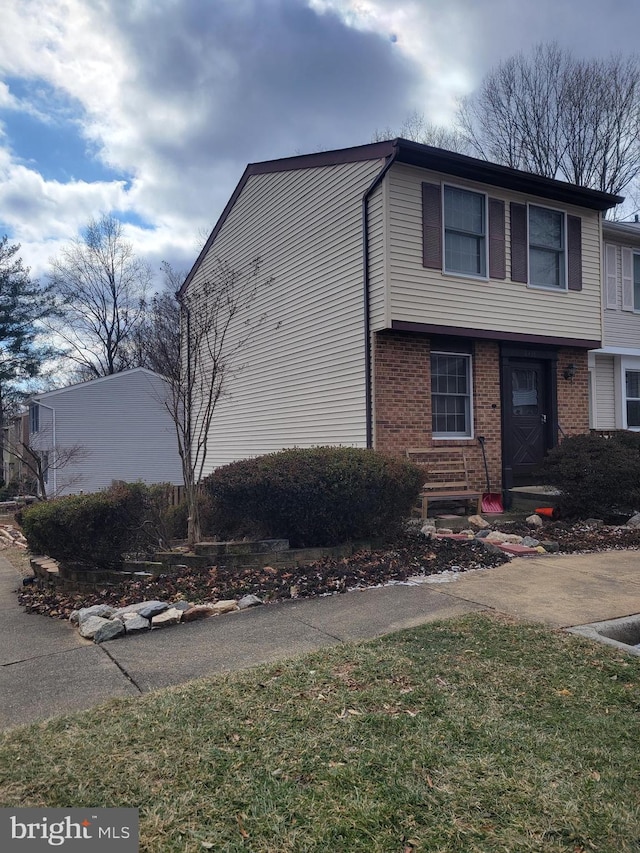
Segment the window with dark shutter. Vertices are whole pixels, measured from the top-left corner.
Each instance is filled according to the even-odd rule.
[[[511,231],[511,281],[527,283],[528,279],[528,255],[527,232],[527,216],[526,205],[517,203],[510,203],[510,209]]]
[[[442,270],[442,210],[440,185],[422,182],[423,231],[423,267]]]
[[[567,243],[568,285],[568,289],[574,291],[582,291],[582,261],[581,238],[581,218],[576,216],[567,215]]]
[[[489,197],[488,202],[489,226],[489,277],[495,279],[506,279],[505,229],[505,201]]]

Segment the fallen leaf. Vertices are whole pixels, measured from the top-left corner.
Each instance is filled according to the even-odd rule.
[[[595,781],[600,781],[601,777],[599,772],[595,770],[594,770],[590,772],[590,778],[594,780]]]
[[[557,695],[565,696],[569,696],[573,695],[571,691],[565,688],[564,689],[556,691]]]
[[[434,784],[430,775],[427,775],[426,778],[427,783],[429,788],[434,788]]]
[[[248,839],[249,835],[245,828],[243,823],[243,819],[246,819],[246,815],[242,814],[236,814],[236,818],[238,825],[240,834],[243,839]]]

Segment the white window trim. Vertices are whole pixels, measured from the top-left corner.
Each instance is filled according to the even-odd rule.
[[[640,431],[640,426],[629,426],[627,419],[626,373],[628,371],[640,372],[640,357],[621,357],[619,361],[618,388],[620,403],[619,411],[621,424],[623,429],[636,432]]]
[[[527,232],[527,276],[528,282],[527,286],[530,288],[547,292],[563,293],[568,292],[568,258],[567,235],[567,215],[565,210],[545,205],[527,202],[527,216],[526,220]],[[552,285],[536,284],[531,281],[531,261],[530,252],[531,248],[530,237],[530,208],[533,207],[562,214],[563,230],[563,245],[564,287],[556,287]]]
[[[442,270],[443,274],[451,277],[457,277],[482,281],[489,281],[489,254],[488,250],[489,244],[488,199],[488,195],[484,192],[465,186],[447,182],[442,184],[441,195],[441,212],[442,232],[441,236],[442,246]],[[445,191],[447,187],[482,196],[484,200],[484,207],[483,211],[484,219],[484,250],[485,275],[475,274],[446,269],[446,231],[445,204]]]
[[[474,411],[473,386],[473,362],[472,355],[467,352],[451,352],[447,351],[433,350],[429,355],[437,355],[457,357],[464,357],[467,361],[468,368],[469,406],[469,430],[468,434],[454,433],[438,433],[432,432],[432,439],[436,441],[469,440],[474,438],[474,419],[473,415]],[[430,388],[430,398],[433,399],[433,392]]]

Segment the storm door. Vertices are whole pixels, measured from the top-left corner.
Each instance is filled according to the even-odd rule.
[[[547,371],[545,361],[520,361],[512,359],[507,370],[507,383],[505,405],[506,448],[512,473],[513,485],[526,485],[537,482],[536,470],[549,447],[550,424],[551,416],[547,383]]]

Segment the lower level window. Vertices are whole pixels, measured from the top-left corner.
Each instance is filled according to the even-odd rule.
[[[471,359],[470,355],[433,352],[431,358],[432,435],[437,438],[471,437]]]
[[[640,428],[640,371],[628,370],[625,373],[626,409],[627,428]]]

